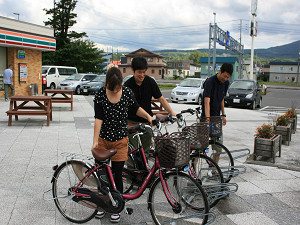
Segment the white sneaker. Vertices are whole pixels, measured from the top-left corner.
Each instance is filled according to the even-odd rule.
[[[95,218],[100,219],[104,217],[105,216],[105,212],[103,211],[98,211],[96,215],[95,214]]]
[[[118,223],[120,220],[120,214],[112,214],[110,220],[110,222],[114,223]]]

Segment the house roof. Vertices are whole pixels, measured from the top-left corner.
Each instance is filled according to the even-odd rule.
[[[237,61],[236,57],[216,57],[216,63],[235,63]],[[208,57],[200,57],[200,63],[208,63]],[[211,64],[213,61],[213,57],[211,57],[210,60]]]
[[[273,61],[273,62],[268,63],[271,65],[298,65],[298,63],[296,62],[278,62]]]
[[[131,57],[139,56],[148,57],[157,57],[162,58],[164,57],[160,55],[152,52],[143,48],[141,48],[137,50],[126,55],[128,58],[128,56]]]

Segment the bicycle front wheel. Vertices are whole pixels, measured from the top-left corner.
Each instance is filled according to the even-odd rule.
[[[82,186],[79,188],[86,188],[92,191],[98,192],[100,186],[99,181],[93,173],[87,178],[83,180],[83,179],[89,170],[88,166],[82,161],[71,160],[62,164],[55,172],[52,182],[52,192],[54,201],[60,213],[67,219],[72,222],[77,223],[84,223],[90,220],[94,217],[97,212],[95,209],[96,206],[89,202],[82,200],[80,201],[74,199],[75,195],[74,190],[77,186],[82,180]]]
[[[223,174],[224,180],[224,182],[228,183],[231,179],[233,177],[234,167],[234,161],[232,156],[229,150],[222,144],[221,143],[210,140],[209,142],[209,146],[210,150],[208,151],[212,154],[208,154],[218,165],[220,168]],[[215,145],[221,149],[221,151],[217,151],[212,149],[212,146]]]
[[[201,185],[207,194],[209,203],[211,208],[217,204],[220,199],[215,193],[223,191],[220,185],[220,184],[224,183],[224,179],[221,170],[217,164],[209,157],[203,154],[199,153],[193,153],[191,156],[191,165],[190,172],[193,178],[195,178]]]
[[[167,224],[177,225],[190,224],[206,224],[208,217],[209,207],[206,195],[201,186],[192,178],[188,175],[181,172],[171,172],[163,175],[164,179],[163,181],[159,178],[155,181],[150,190],[148,201],[148,208],[150,208],[151,215],[156,225]],[[165,188],[163,188],[163,183],[165,184]]]

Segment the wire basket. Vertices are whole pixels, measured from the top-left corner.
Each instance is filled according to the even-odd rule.
[[[161,167],[168,168],[177,168],[185,166],[189,163],[190,157],[190,141],[188,136],[186,136],[182,133],[178,132],[173,132],[175,133],[170,134],[169,137],[165,137],[158,140],[156,144],[156,148],[158,152],[158,156],[160,164]]]
[[[185,127],[182,132],[190,137],[190,143],[193,145],[195,145],[195,148],[201,151],[202,151],[208,147],[209,143],[209,124],[206,122],[203,122],[199,123],[195,123],[190,126]]]
[[[222,116],[212,116],[210,117],[209,128],[209,137],[221,137],[222,135],[222,126],[223,122],[222,120]],[[201,121],[206,121],[206,118],[202,118]]]

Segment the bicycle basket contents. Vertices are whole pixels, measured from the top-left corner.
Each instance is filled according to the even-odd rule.
[[[161,167],[170,168],[176,168],[185,166],[189,163],[190,157],[190,153],[189,148],[190,144],[189,137],[186,136],[179,132],[175,132],[169,135],[169,137],[165,137],[157,141],[156,146],[156,147],[158,151],[158,156]]]
[[[195,123],[190,126],[186,126],[182,131],[185,135],[190,137],[190,141],[192,145],[195,145],[195,148],[201,151],[207,148],[209,144],[209,126],[207,122],[203,122],[199,123]]]
[[[222,135],[222,117],[220,116],[212,116],[210,117],[209,128],[210,128],[209,131],[209,136],[212,137],[221,137]],[[206,121],[205,117],[204,119],[201,119],[201,121]]]

